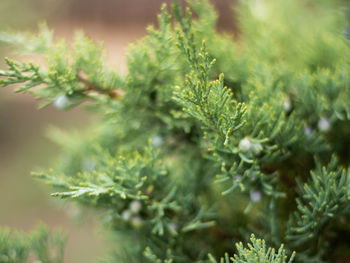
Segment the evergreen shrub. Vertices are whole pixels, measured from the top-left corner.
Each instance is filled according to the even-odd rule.
[[[53,186],[54,196],[102,211],[101,221],[115,239],[110,256],[103,256],[103,262],[181,262],[261,263],[304,262],[350,262],[350,147],[350,53],[346,3],[337,1],[299,0],[240,1],[234,10],[239,32],[236,36],[216,30],[217,14],[209,1],[191,0],[186,9],[176,2],[170,7],[163,5],[157,26],[148,28],[148,35],[129,47],[127,58],[128,74],[121,75],[107,67],[102,45],[77,32],[74,42],[54,41],[52,32],[43,24],[37,35],[20,33],[2,33],[1,40],[17,47],[20,52],[44,54],[46,66],[6,59],[8,69],[0,72],[2,86],[15,86],[17,92],[29,92],[42,101],[40,108],[53,104],[62,111],[85,103],[93,114],[101,116],[84,134],[74,135],[56,129],[51,136],[63,149],[62,157],[54,169],[33,173],[37,177]],[[28,262],[34,258],[44,263],[62,262],[62,239],[50,235],[42,226],[38,233],[28,236],[5,229],[0,231],[0,262]]]

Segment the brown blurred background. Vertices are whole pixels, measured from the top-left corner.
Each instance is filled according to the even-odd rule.
[[[68,240],[65,255],[65,262],[96,262],[109,249],[102,230],[99,230],[98,217],[90,211],[84,221],[71,220],[77,212],[77,208],[69,204],[55,200],[49,196],[50,189],[30,176],[30,172],[39,167],[50,167],[60,150],[45,137],[48,126],[52,125],[71,130],[83,130],[96,116],[90,116],[79,108],[73,110],[68,114],[51,107],[38,111],[37,104],[30,95],[14,94],[12,89],[0,89],[0,226],[9,226],[28,231],[34,227],[38,221],[44,222],[51,228],[61,226],[68,235]],[[19,30],[34,31],[39,22],[46,21],[51,28],[56,32],[56,36],[71,39],[75,30],[81,29],[85,31],[87,35],[96,40],[103,40],[107,51],[109,64],[117,71],[125,75],[125,51],[127,44],[140,38],[146,34],[146,25],[156,23],[156,17],[163,2],[171,3],[168,0],[37,0],[0,0],[0,30]],[[215,4],[220,12],[219,28],[231,31],[234,23],[231,9],[234,0],[216,0]],[[0,45],[0,68],[4,68],[3,56],[13,56],[5,46]]]

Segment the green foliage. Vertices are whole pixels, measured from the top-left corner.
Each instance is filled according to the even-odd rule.
[[[60,41],[54,44],[52,32],[48,29],[46,25],[41,25],[38,36],[14,34],[3,34],[0,38],[3,42],[8,42],[13,44],[19,48],[23,53],[44,53],[46,56],[47,69],[45,70],[41,67],[32,63],[22,63],[7,59],[5,61],[8,66],[8,71],[0,71],[0,76],[7,77],[1,81],[0,84],[4,86],[12,84],[22,84],[15,90],[18,92],[27,92],[29,89],[37,98],[46,100],[41,107],[46,106],[54,102],[58,96],[66,96],[66,103],[58,103],[58,107],[65,109],[77,105],[87,98],[96,99],[96,94],[105,94],[113,97],[113,93],[109,94],[108,91],[114,89],[118,86],[118,79],[117,75],[106,68],[104,56],[100,45],[96,45],[89,39],[84,36],[81,32],[76,34],[73,46],[70,50],[64,41]]]
[[[217,14],[209,1],[190,0],[186,12],[176,1],[170,10],[165,4],[162,8],[157,27],[149,27],[147,36],[130,46],[127,57],[128,72],[124,77],[106,67],[101,45],[78,33],[73,44],[69,45],[63,41],[53,41],[52,32],[42,25],[38,35],[5,33],[0,39],[16,46],[24,53],[41,53],[45,56],[46,66],[6,59],[8,69],[0,72],[2,86],[16,85],[18,92],[30,92],[44,101],[43,106],[53,104],[60,109],[68,109],[84,102],[98,115],[104,116],[82,134],[67,134],[57,129],[51,129],[51,138],[63,148],[62,157],[54,169],[33,174],[53,186],[55,196],[100,210],[105,227],[110,230],[116,244],[110,256],[105,258],[103,262],[216,262],[215,258],[226,255],[220,262],[292,262],[296,250],[295,262],[339,262],[350,255],[345,247],[350,239],[349,228],[349,171],[350,153],[347,146],[350,141],[349,41],[343,33],[348,28],[344,12],[338,1],[301,1],[287,0],[257,1],[241,1],[236,8],[240,32],[237,39],[216,30]],[[248,240],[251,232],[263,236],[264,240],[256,239],[253,235],[247,249],[238,242],[236,256],[230,259],[232,241]],[[11,244],[20,251],[27,246],[18,241]],[[48,250],[43,244],[34,247]],[[277,251],[269,247],[280,247]]]
[[[300,198],[297,198],[298,210],[289,222],[290,226],[288,228],[289,232],[287,237],[290,241],[299,246],[307,244],[309,250],[315,249],[313,245],[322,242],[323,247],[329,245],[324,241],[320,240],[320,236],[332,235],[332,226],[335,225],[335,221],[346,221],[345,216],[350,212],[350,192],[349,183],[350,177],[349,170],[340,167],[336,159],[334,157],[327,167],[323,167],[319,161],[316,162],[316,170],[311,171],[311,178],[310,182],[304,184],[301,189]],[[317,252],[322,255],[322,251]]]
[[[57,263],[63,262],[63,251],[65,239],[59,231],[50,234],[45,226],[39,225],[32,233],[28,234],[16,232],[6,228],[0,229],[0,262],[5,263],[19,263],[30,262]]]
[[[236,263],[292,263],[294,258],[295,254],[292,255],[288,261],[287,260],[286,252],[284,249],[283,245],[278,249],[277,254],[274,248],[266,248],[265,241],[260,239],[256,239],[253,233],[250,239],[251,244],[248,243],[248,248],[245,248],[241,242],[235,245],[239,253],[230,258],[226,253],[225,258],[221,258],[220,263],[229,263],[231,262]],[[217,261],[210,255],[210,259],[212,263],[217,263]]]

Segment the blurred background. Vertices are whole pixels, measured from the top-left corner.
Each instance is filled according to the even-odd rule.
[[[98,216],[91,212],[82,221],[72,219],[78,212],[77,208],[63,202],[58,201],[49,196],[50,189],[41,182],[36,180],[30,176],[30,172],[37,170],[41,167],[48,168],[53,164],[59,153],[59,149],[46,137],[48,127],[53,125],[68,130],[83,130],[94,119],[99,117],[88,115],[82,108],[77,108],[67,113],[51,107],[38,111],[36,102],[30,95],[14,94],[12,89],[0,89],[0,226],[7,226],[30,232],[40,220],[45,223],[51,228],[61,227],[68,236],[65,254],[65,262],[96,262],[108,249],[108,243],[103,237],[103,231],[99,229]],[[135,41],[146,34],[145,26],[156,23],[156,18],[162,3],[171,1],[165,0],[25,0],[0,0],[0,31],[35,31],[38,23],[45,21],[55,32],[56,38],[65,38],[69,41],[76,30],[83,30],[87,35],[96,40],[103,40],[108,57],[108,63],[120,73],[125,75],[125,53],[128,43]],[[233,32],[234,28],[234,19],[231,10],[235,0],[218,0],[213,1],[220,13],[218,28],[222,30]],[[0,44],[0,68],[4,68],[3,58],[7,56],[12,58],[16,56],[6,47]]]

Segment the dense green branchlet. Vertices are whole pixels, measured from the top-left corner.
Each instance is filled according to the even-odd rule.
[[[62,41],[54,42],[51,31],[42,25],[38,36],[27,34],[2,34],[0,40],[17,46],[20,51],[27,53],[42,53],[46,59],[46,66],[6,59],[8,69],[0,72],[0,84],[7,86],[15,84],[18,92],[30,92],[43,101],[43,107],[52,104],[62,110],[84,103],[102,117],[84,134],[67,134],[57,129],[51,130],[51,138],[64,148],[61,160],[54,169],[33,174],[55,187],[53,195],[104,211],[102,221],[116,239],[116,246],[109,257],[105,257],[103,262],[214,262],[223,255],[220,263],[237,262],[337,262],[350,257],[346,247],[349,241],[350,185],[349,167],[350,117],[349,41],[343,33],[348,28],[342,4],[336,1],[298,1],[288,0],[258,1],[240,1],[235,11],[240,31],[238,39],[216,30],[217,13],[208,1],[192,0],[185,12],[176,1],[171,8],[163,5],[157,27],[149,27],[147,36],[130,46],[127,57],[128,73],[124,76],[108,69],[100,46],[79,32],[71,45]],[[250,239],[246,249],[242,243],[236,243],[236,256],[231,244]],[[21,241],[11,245],[17,247],[21,256]],[[258,240],[251,233],[263,238]]]
[[[287,262],[286,252],[283,245],[277,251],[273,248],[267,248],[264,240],[254,238],[255,237],[253,233],[250,239],[251,243],[248,243],[248,248],[245,248],[241,242],[236,244],[238,254],[235,254],[234,257],[229,257],[227,253],[223,258],[220,259],[220,263],[231,263],[229,262],[238,263],[281,263],[292,263],[295,255],[294,252]],[[215,263],[219,263],[210,255],[209,254],[210,262]]]

